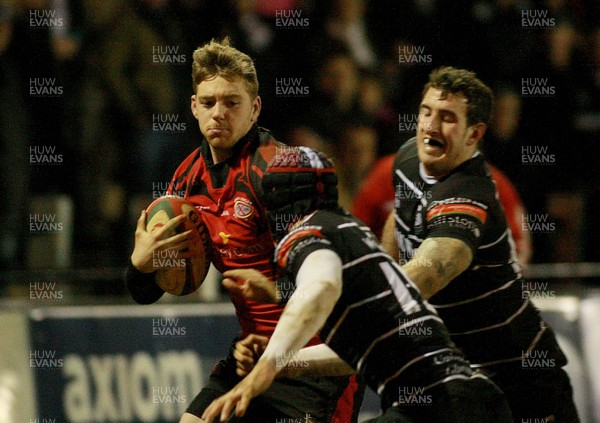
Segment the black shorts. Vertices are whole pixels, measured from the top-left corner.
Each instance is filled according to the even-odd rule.
[[[352,416],[347,423],[356,422],[364,394],[364,385],[359,387],[351,398],[352,404],[343,404],[339,401],[350,382],[351,377],[305,377],[290,379],[276,379],[270,388],[265,392],[252,400],[245,416],[240,419],[232,417],[231,422],[266,423],[305,423],[329,423],[338,410],[338,406],[352,408],[344,411]],[[200,417],[211,402],[233,388],[242,379],[235,373],[236,363],[230,349],[230,354],[215,366],[207,384],[193,400],[185,412]]]
[[[568,375],[561,367],[536,369],[524,368],[518,365],[506,365],[495,369],[501,370],[490,376],[493,381],[503,390],[513,414],[515,422],[520,423],[524,421],[541,421],[545,418],[553,415],[556,422],[567,423],[579,423],[579,419],[573,399],[573,391]]]
[[[468,380],[456,380],[448,382],[425,391],[421,394],[417,394],[412,403],[400,405],[396,404],[386,409],[382,415],[367,421],[371,423],[416,423],[420,422],[437,423],[513,423],[508,405],[501,391],[494,383],[487,379],[475,377]]]

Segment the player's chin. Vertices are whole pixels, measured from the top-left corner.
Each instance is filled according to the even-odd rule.
[[[231,144],[228,137],[218,136],[214,135],[212,136],[208,135],[210,136],[205,136],[210,145],[214,148],[223,148]]]
[[[434,177],[443,175],[447,172],[445,171],[446,165],[445,161],[442,156],[442,158],[434,156],[426,156],[420,160],[426,172],[430,176],[434,176]]]

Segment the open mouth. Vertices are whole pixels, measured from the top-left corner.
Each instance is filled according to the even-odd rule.
[[[443,148],[445,144],[441,141],[436,139],[430,138],[425,138],[423,141],[424,144],[431,147],[436,148]]]

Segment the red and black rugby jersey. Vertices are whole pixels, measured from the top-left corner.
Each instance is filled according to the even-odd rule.
[[[264,170],[279,148],[286,146],[276,141],[268,130],[255,126],[236,145],[234,154],[224,162],[214,164],[208,143],[203,139],[201,146],[186,158],[176,171],[170,185],[168,193],[185,193],[185,198],[195,204],[201,214],[209,232],[213,246],[212,262],[219,271],[223,272],[229,269],[248,268],[255,268],[275,281],[277,277],[276,268],[273,263],[274,245],[265,210],[261,202],[261,181]],[[234,304],[244,335],[252,333],[268,336],[272,334],[283,308],[282,306],[270,304],[259,304],[245,299],[241,296],[232,294],[231,299]]]

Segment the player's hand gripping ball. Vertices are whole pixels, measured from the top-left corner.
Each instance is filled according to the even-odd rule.
[[[158,286],[166,292],[178,296],[187,295],[197,290],[204,280],[209,270],[211,251],[209,237],[206,227],[200,215],[193,205],[182,197],[171,195],[167,195],[158,198],[151,203],[146,210],[147,216],[146,227],[147,231],[151,232],[165,225],[167,221],[181,214],[187,215],[187,217],[168,237],[192,229],[196,232],[193,238],[195,254],[188,258],[178,258],[179,254],[175,251],[163,250],[155,253],[153,259],[154,265],[159,268],[155,275],[155,280]]]

